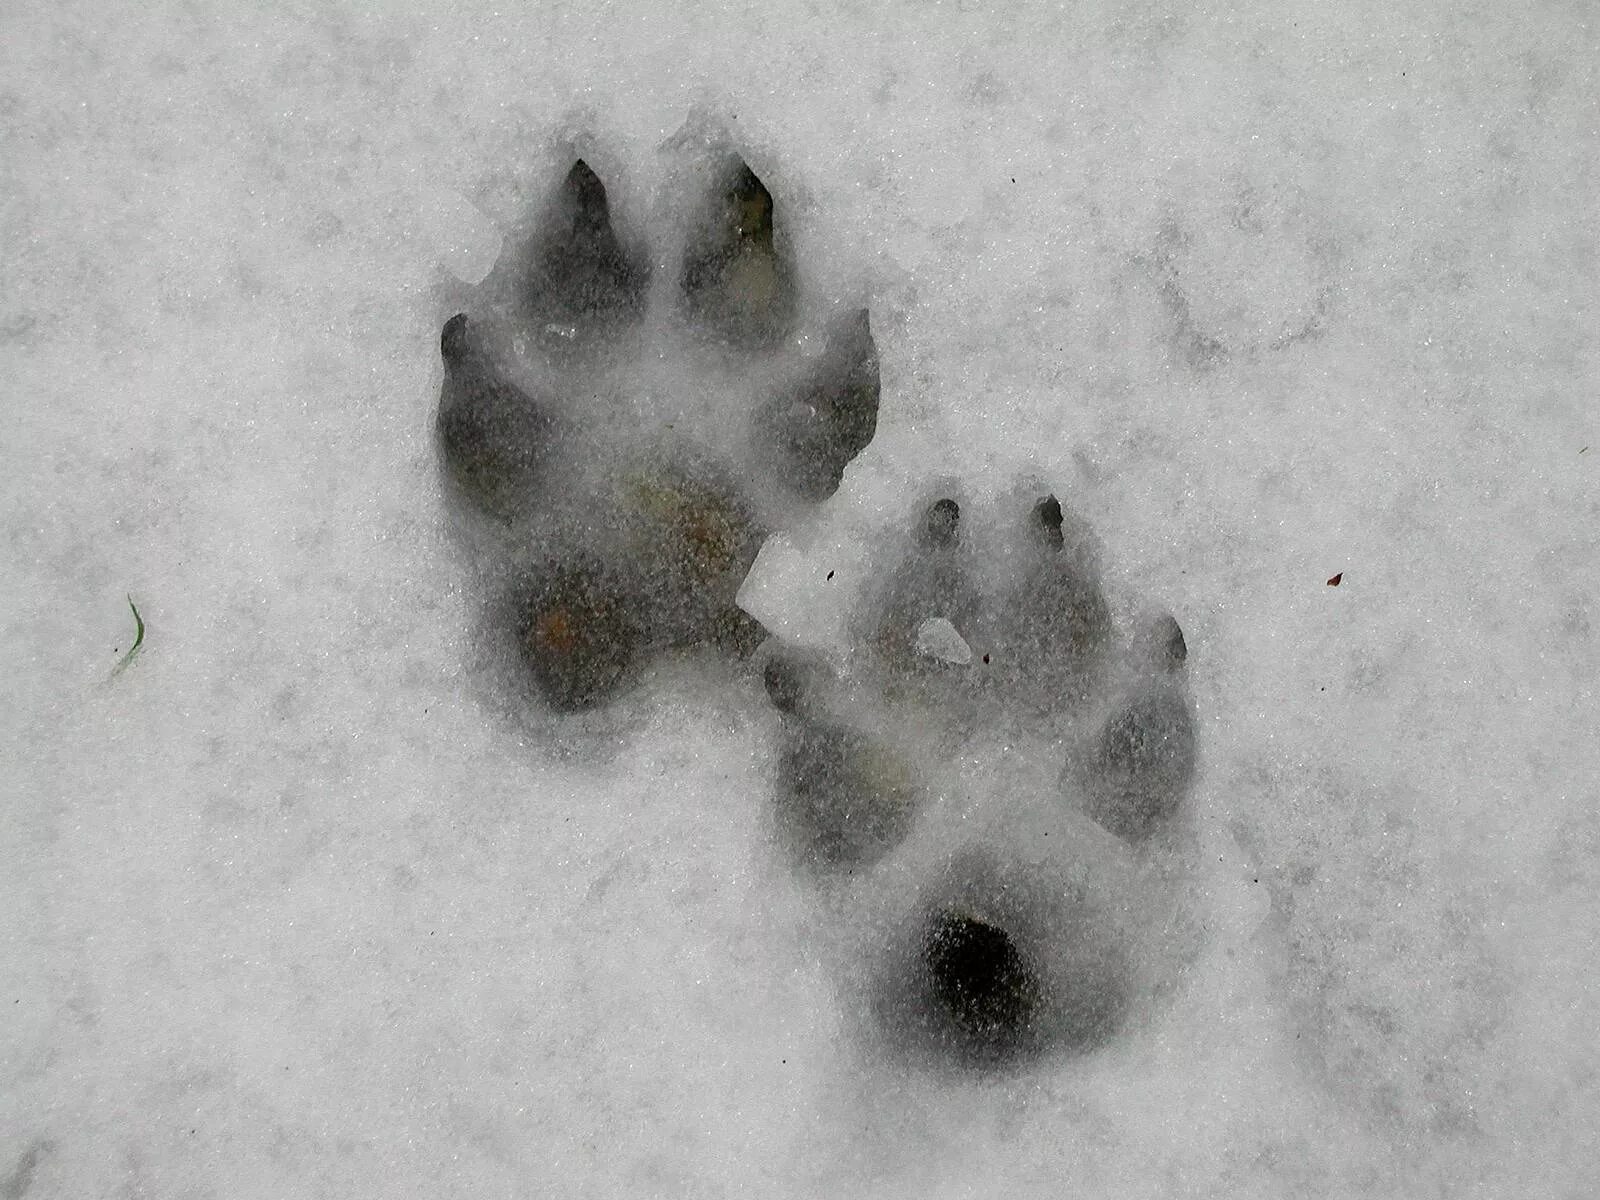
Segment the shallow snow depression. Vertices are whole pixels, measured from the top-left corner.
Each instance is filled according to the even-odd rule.
[[[599,5],[512,15],[206,14],[157,6],[120,22],[73,4],[3,19],[0,124],[7,166],[0,346],[9,387],[4,745],[9,892],[0,965],[0,1195],[640,1194],[1575,1195],[1592,1173],[1596,829],[1592,613],[1596,46],[1582,10],[1239,9],[1223,19],[1158,5],[853,10]],[[548,538],[513,551],[441,470],[434,420],[449,363],[499,363],[571,427],[545,516],[673,601],[631,630],[640,653],[542,691],[506,638],[571,649],[602,572],[527,593]],[[580,156],[606,191],[623,333],[586,346],[560,311],[514,328],[489,319]],[[869,345],[878,392],[873,427],[803,420],[864,384]],[[718,212],[774,244],[694,267]],[[771,318],[742,326],[728,295],[767,297]],[[139,657],[112,677],[133,636],[130,593],[147,625]]]

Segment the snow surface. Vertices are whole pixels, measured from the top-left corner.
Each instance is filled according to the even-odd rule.
[[[0,14],[0,375],[5,390],[0,849],[0,1196],[1584,1196],[1600,1163],[1597,671],[1597,170],[1600,54],[1592,5],[1046,3],[404,5],[79,3]],[[1188,637],[1202,744],[1197,806],[1207,941],[1176,1002],[1151,1026],[1095,1055],[986,1080],[938,1078],[872,1059],[849,1036],[804,883],[777,861],[765,821],[775,718],[709,666],[669,666],[601,716],[549,735],[474,687],[471,578],[449,536],[431,445],[439,328],[454,288],[482,277],[577,132],[604,146],[619,209],[643,220],[673,196],[661,149],[692,119],[723,122],[779,197],[813,294],[870,299],[885,388],[878,435],[817,521],[768,548],[751,599],[825,641],[882,565],[875,548],[934,471],[994,493],[1026,473],[1054,481],[1099,531],[1112,575],[1177,612]],[[149,627],[138,658],[111,676],[132,635],[131,594]]]

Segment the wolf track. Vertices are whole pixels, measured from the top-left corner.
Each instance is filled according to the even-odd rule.
[[[453,507],[489,582],[488,622],[532,703],[563,714],[607,705],[659,654],[709,647],[739,661],[755,655],[779,727],[770,812],[775,847],[807,883],[831,931],[836,964],[865,1046],[932,1068],[991,1070],[1097,1050],[1122,1035],[1171,987],[1184,955],[1190,792],[1198,761],[1185,636],[1173,616],[1109,597],[1094,532],[1046,487],[1021,487],[984,517],[954,487],[932,490],[885,549],[879,586],[857,613],[844,661],[772,639],[734,600],[767,536],[831,497],[875,434],[881,392],[877,350],[867,310],[806,303],[783,229],[783,210],[759,175],[733,151],[713,145],[701,161],[678,234],[653,258],[635,220],[618,222],[609,185],[578,157],[466,306],[443,320],[437,444]],[[803,353],[794,334],[810,320],[821,352]]]
[[[494,579],[490,625],[515,642],[527,681],[541,702],[562,713],[604,705],[661,652],[708,646],[747,656],[764,634],[733,600],[766,536],[838,490],[845,468],[870,442],[876,429],[880,386],[876,347],[866,309],[803,307],[779,209],[763,180],[731,149],[714,146],[704,155],[688,223],[660,271],[640,240],[619,233],[609,186],[583,158],[571,161],[528,227],[518,232],[485,283],[443,325],[440,340],[443,378],[436,422],[439,457],[455,508],[472,515],[474,542]],[[793,336],[810,317],[821,353],[797,351]]]
[[[1172,615],[1136,607],[1121,625],[1105,592],[1095,537],[1051,493],[1040,489],[1016,493],[1003,504],[999,523],[973,529],[966,503],[952,491],[933,494],[911,516],[888,570],[853,622],[852,652],[838,664],[802,647],[771,644],[763,650],[763,679],[781,723],[772,824],[788,861],[814,884],[819,903],[860,934],[838,941],[839,969],[853,982],[869,1041],[930,1065],[989,1069],[1103,1047],[1165,991],[1183,954],[1189,821],[1184,807],[1197,767],[1195,725],[1187,681],[1188,646]]]

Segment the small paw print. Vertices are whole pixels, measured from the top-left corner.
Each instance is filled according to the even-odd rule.
[[[1053,494],[1013,496],[975,530],[962,497],[945,490],[917,508],[899,540],[899,558],[856,616],[853,651],[837,665],[801,647],[774,644],[765,651],[763,681],[781,724],[773,822],[791,864],[813,882],[819,902],[840,919],[871,928],[845,957],[874,1037],[887,1049],[926,1063],[988,1069],[1045,1056],[1089,1052],[1112,1041],[1170,987],[1189,850],[1185,804],[1198,762],[1184,635],[1173,616],[1113,604],[1106,591],[1096,538]]]

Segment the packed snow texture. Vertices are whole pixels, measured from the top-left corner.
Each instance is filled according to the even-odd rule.
[[[84,2],[0,16],[0,370],[7,385],[3,676],[7,903],[0,905],[0,1197],[698,1195],[1583,1196],[1600,1164],[1593,961],[1600,950],[1594,496],[1600,51],[1588,6],[1261,5],[1205,14],[1176,3],[682,6],[648,3],[475,8],[149,5],[121,16]],[[1109,594],[1150,599],[1179,619],[1195,748],[1172,898],[1186,915],[1160,999],[1086,1047],[984,1071],[949,1070],[873,1042],[906,997],[878,984],[862,945],[919,957],[950,1020],[991,1030],[1039,1010],[1041,961],[990,913],[1037,826],[1005,821],[903,885],[917,918],[887,929],[797,860],[777,817],[788,722],[753,663],[664,654],[604,706],[540,718],[499,684],[479,536],[464,527],[435,454],[443,324],[521,241],[585,138],[628,247],[645,245],[651,290],[681,286],[680,261],[651,237],[701,220],[689,153],[720,129],[780,204],[798,289],[837,317],[868,308],[883,392],[874,435],[832,493],[768,538],[737,601],[825,674],[860,657],[863,617],[891,585],[909,519],[946,483],[992,529],[1036,479],[1094,533]],[[619,440],[670,424],[716,439],[717,347],[628,359]],[[982,798],[1031,780],[1033,758],[1004,751],[1015,713],[938,770],[949,794]],[[1118,950],[1092,929],[1066,965],[1088,1015],[1116,1013]],[[798,364],[826,362],[825,320],[767,336]],[[1102,782],[1144,751],[1110,734],[1077,757]],[[1114,609],[1133,656],[1165,639]],[[133,636],[130,595],[147,624],[139,657],[113,675]],[[1055,892],[1029,910],[1071,922]],[[970,964],[1003,985],[973,997]]]

